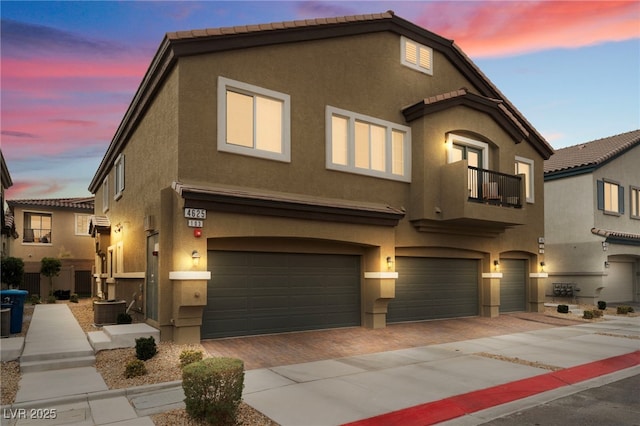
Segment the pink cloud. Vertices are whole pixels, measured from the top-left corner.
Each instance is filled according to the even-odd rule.
[[[445,37],[453,39],[468,55],[475,57],[492,57],[513,55],[558,48],[575,48],[607,42],[623,41],[640,37],[640,3],[627,1],[549,1],[527,2],[492,2],[437,2],[425,4],[417,23]]]

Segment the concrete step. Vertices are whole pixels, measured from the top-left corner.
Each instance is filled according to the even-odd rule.
[[[23,373],[47,371],[65,369],[84,367],[90,367],[95,365],[95,355],[86,356],[67,358],[51,359],[47,360],[29,361],[26,362],[20,361],[20,369]]]
[[[36,362],[55,361],[63,359],[69,359],[89,357],[93,357],[94,353],[87,344],[87,349],[83,349],[51,352],[48,353],[44,352],[24,352],[20,358],[20,363],[31,362]]]
[[[88,340],[96,353],[101,350],[135,347],[135,340],[142,337],[154,337],[156,342],[160,342],[160,331],[144,323],[128,324],[104,326],[101,331],[91,332],[87,333]]]

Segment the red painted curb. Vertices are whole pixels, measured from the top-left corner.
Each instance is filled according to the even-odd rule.
[[[342,426],[420,426],[431,425],[456,418],[464,415],[538,394],[544,392],[573,384],[635,366],[640,365],[640,350],[631,353],[536,376],[459,395],[439,400],[349,423]]]

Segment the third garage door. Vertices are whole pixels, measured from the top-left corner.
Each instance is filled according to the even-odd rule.
[[[208,265],[213,277],[208,284],[207,305],[203,315],[202,338],[213,338],[262,334],[360,325],[360,257],[348,255],[250,252],[208,251]]]
[[[389,302],[387,318],[388,322],[416,321],[420,320],[472,316],[478,315],[478,261],[469,259],[433,258],[396,257],[396,266],[399,276],[396,282],[396,290],[395,299]]]

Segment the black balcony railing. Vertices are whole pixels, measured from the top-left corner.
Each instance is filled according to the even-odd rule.
[[[469,201],[485,203],[509,207],[514,207],[518,208],[522,207],[521,181],[521,177],[468,166],[468,179]]]

